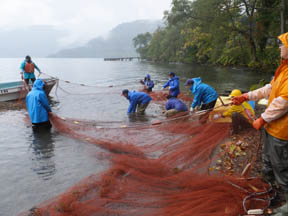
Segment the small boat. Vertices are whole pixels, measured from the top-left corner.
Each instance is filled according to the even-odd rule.
[[[13,81],[11,82],[0,83],[0,102],[9,101],[15,100],[22,99],[26,96],[25,91],[27,94],[28,89],[28,85],[24,85],[24,81]],[[52,78],[43,78],[45,79],[41,79],[46,83],[45,87],[45,91],[48,96],[53,87],[58,81],[58,79]],[[32,83],[30,83],[29,86],[30,90],[32,87]]]

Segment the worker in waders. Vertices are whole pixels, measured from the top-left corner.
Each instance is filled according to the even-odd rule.
[[[48,130],[52,127],[50,121],[49,122],[49,117],[52,113],[46,94],[44,90],[44,82],[40,79],[38,79],[34,82],[32,90],[30,91],[26,97],[26,105],[30,119],[32,123],[32,127],[35,132],[39,131]]]
[[[180,94],[179,79],[175,74],[176,73],[172,72],[169,75],[169,80],[163,85],[162,90],[168,87],[169,85],[169,95],[173,96],[171,97],[176,97]]]
[[[208,110],[214,108],[215,105],[217,100],[218,96],[217,92],[210,86],[204,83],[202,83],[202,79],[200,77],[196,78],[188,79],[185,84],[191,91],[194,96],[193,102],[192,102],[190,110],[192,112],[196,111],[198,109],[195,107],[199,107],[200,110]]]
[[[150,75],[148,74],[147,74],[144,79],[145,80],[140,80],[140,83],[144,85],[144,89],[148,92],[152,92],[153,86],[154,88],[154,83],[151,79]]]
[[[140,114],[144,114],[147,107],[152,99],[148,94],[143,92],[129,91],[128,89],[124,89],[122,92],[122,96],[124,96],[130,103],[127,114],[135,113],[137,108],[137,113]]]
[[[229,109],[224,112],[220,114],[215,114],[213,117],[214,121],[220,118],[231,117],[232,119],[232,134],[236,134],[240,132],[241,130],[246,129],[253,128],[252,124],[255,117],[255,113],[253,107],[249,104],[251,103],[245,101],[240,105],[233,105],[229,107]],[[235,97],[239,96],[243,93],[238,89],[234,89],[229,95],[232,100]]]
[[[182,112],[187,112],[188,110],[188,109],[185,103],[180,100],[176,98],[171,96],[172,95],[168,95],[167,97],[168,101],[167,101],[165,106],[166,110],[165,112],[164,110],[164,115],[167,117],[171,117]]]
[[[279,36],[279,45],[281,53],[281,64],[276,71],[273,79],[270,83],[259,89],[247,93],[237,97],[233,98],[233,104],[239,105],[245,101],[252,100],[258,100],[262,98],[269,98],[268,105],[264,113],[260,114],[262,116],[253,122],[253,127],[258,130],[264,126],[265,130],[265,137],[263,153],[262,157],[264,166],[262,172],[264,178],[270,181],[276,180],[281,187],[283,188],[286,201],[286,204],[274,210],[277,216],[288,215],[288,32]]]
[[[23,81],[23,78],[26,83],[28,86],[30,79],[33,84],[36,79],[35,74],[34,75],[35,68],[40,74],[41,72],[40,70],[34,62],[32,62],[31,57],[27,55],[22,63],[20,67],[21,71],[21,77]]]

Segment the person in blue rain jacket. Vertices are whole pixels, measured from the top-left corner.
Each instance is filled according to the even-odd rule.
[[[166,110],[167,111],[163,114],[167,117],[171,117],[181,112],[185,112],[189,110],[188,109],[185,103],[184,103],[180,100],[176,98],[171,96],[172,95],[168,95],[167,97],[168,101],[167,101],[165,106]]]
[[[217,92],[210,86],[204,83],[202,83],[202,81],[201,77],[196,78],[188,79],[185,84],[185,86],[188,86],[194,96],[193,102],[192,102],[191,106],[190,111],[195,111],[196,109],[196,107],[200,107],[200,110],[206,110],[214,108],[215,105],[217,100],[218,96]]]
[[[145,86],[143,87],[148,91],[146,92],[151,92],[154,86],[154,83],[151,79],[150,75],[148,73],[144,79],[144,81],[142,80],[139,82],[141,83]]]
[[[142,114],[144,114],[147,107],[152,99],[148,94],[143,92],[129,91],[128,89],[124,89],[122,92],[122,96],[126,97],[126,99],[128,99],[130,103],[129,107],[128,108],[128,114],[133,113],[135,113],[137,108],[137,113]]]
[[[51,124],[49,120],[49,113],[52,113],[51,108],[49,104],[48,99],[44,90],[44,87],[45,83],[40,79],[38,79],[34,82],[32,90],[30,91],[26,97],[26,105],[30,119],[32,123],[32,126],[33,130],[42,129],[42,128],[49,129],[51,128]]]
[[[177,97],[180,93],[179,82],[179,78],[174,74],[176,73],[172,72],[169,75],[169,79],[166,84],[163,85],[163,89],[164,89],[169,86],[169,94],[173,97]]]

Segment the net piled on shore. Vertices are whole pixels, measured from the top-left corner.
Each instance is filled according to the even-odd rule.
[[[172,216],[211,215],[220,216],[245,214],[242,204],[244,198],[254,193],[256,188],[258,192],[263,192],[258,198],[269,198],[269,194],[264,194],[270,187],[259,179],[241,179],[236,176],[226,177],[219,174],[209,175],[208,170],[209,166],[215,156],[215,149],[229,136],[230,123],[220,123],[206,122],[206,118],[190,115],[175,119],[160,122],[156,125],[141,125],[134,127],[122,127],[104,128],[95,123],[73,119],[63,119],[55,115],[51,117],[52,124],[59,132],[80,140],[99,146],[107,150],[107,159],[111,161],[111,167],[105,172],[93,175],[83,180],[66,192],[53,199],[46,201],[33,209],[33,214],[41,216],[64,216],[69,215],[78,216],[105,216],[125,216],[149,216]],[[245,203],[245,208],[264,208],[268,202],[258,199],[248,199]]]

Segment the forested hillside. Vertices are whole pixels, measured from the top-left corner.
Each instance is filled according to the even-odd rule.
[[[196,0],[192,1],[186,0],[173,0],[171,10],[164,12],[164,16],[165,26],[157,29],[153,34],[145,33],[139,35],[133,39],[136,50],[144,58],[157,62],[161,62],[208,63],[226,65],[242,65],[257,68],[262,68],[273,67],[279,63],[279,50],[277,42],[277,36],[286,30],[287,24],[287,16],[284,14],[287,7],[285,0]]]

